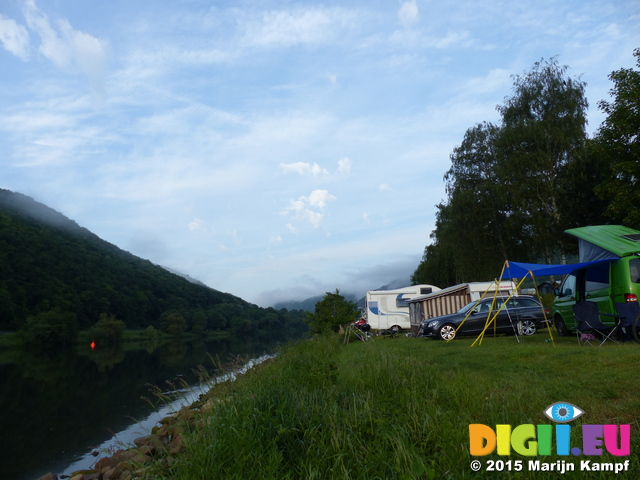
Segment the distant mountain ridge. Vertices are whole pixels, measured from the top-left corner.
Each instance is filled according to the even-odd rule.
[[[124,321],[129,328],[160,327],[160,317],[168,312],[178,313],[186,319],[189,328],[229,331],[246,334],[254,334],[260,330],[269,334],[287,329],[304,329],[300,316],[288,312],[260,308],[230,294],[217,291],[187,276],[179,275],[123,250],[105,241],[60,213],[26,195],[0,188],[0,331],[10,331],[22,328],[29,317],[53,310],[73,313],[81,329],[87,328],[97,321],[101,313],[111,314]]]
[[[325,295],[318,295],[301,300],[295,300],[279,302],[273,306],[277,309],[282,308],[296,310],[301,310],[310,312],[314,312],[316,303],[320,301]],[[356,302],[357,306],[362,309],[364,309],[366,304],[366,292],[358,294],[357,293],[347,294],[341,292],[345,298],[347,300]],[[394,280],[388,284],[372,290],[391,290],[409,286],[408,281]]]

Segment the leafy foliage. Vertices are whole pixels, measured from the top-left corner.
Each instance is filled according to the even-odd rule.
[[[355,302],[346,300],[344,296],[340,295],[339,291],[337,288],[335,293],[327,292],[325,296],[316,304],[314,313],[305,312],[305,320],[308,324],[312,333],[318,333],[337,332],[341,325],[352,323],[358,318],[359,310]]]
[[[500,124],[481,123],[467,130],[460,146],[456,147],[451,155],[452,166],[445,176],[447,200],[437,206],[435,230],[431,234],[432,243],[425,248],[422,261],[412,276],[412,282],[448,285],[497,277],[504,260],[551,263],[564,261],[576,248],[562,231],[578,226],[611,222],[616,217],[636,227],[640,226],[640,210],[636,208],[639,198],[635,186],[640,175],[638,141],[640,126],[640,74],[625,69],[613,73],[615,103],[600,102],[600,107],[610,115],[594,140],[588,140],[585,129],[588,103],[584,95],[585,83],[568,75],[568,67],[559,65],[554,58],[535,63],[531,71],[514,78],[514,94],[497,107],[501,117]],[[613,199],[609,207],[595,192]],[[610,167],[612,171],[608,182],[603,183]]]
[[[171,335],[178,335],[184,332],[187,327],[187,323],[185,318],[179,314],[173,312],[164,315],[161,321],[161,325],[162,329]]]
[[[89,337],[99,343],[110,344],[116,344],[121,342],[124,331],[126,327],[125,323],[112,315],[105,314],[101,314],[99,319],[89,330]]]
[[[606,158],[610,163],[607,180],[597,189],[603,198],[609,201],[607,212],[619,221],[634,228],[640,228],[640,79],[640,71],[625,68],[612,72],[609,78],[615,84],[610,92],[613,97],[612,102],[600,101],[599,106],[608,116],[600,128],[594,141],[596,154],[601,158]],[[633,52],[640,70],[640,48]]]
[[[54,309],[28,317],[24,330],[27,343],[31,344],[61,346],[72,344],[76,339],[78,332],[78,326],[77,319],[74,313],[61,311],[60,309]]]
[[[230,331],[232,318],[238,317],[249,327],[241,332],[245,335],[264,338],[279,338],[304,332],[306,327],[302,319],[302,312],[261,308],[232,295],[193,283],[177,275],[106,242],[62,215],[24,195],[0,189],[0,330],[11,331],[27,328],[38,338],[45,338],[43,322],[51,311],[72,316],[77,329],[88,329],[98,322],[103,314],[116,318],[131,328],[160,327],[161,317],[169,311],[183,317],[182,331]],[[55,334],[49,329],[52,340]]]

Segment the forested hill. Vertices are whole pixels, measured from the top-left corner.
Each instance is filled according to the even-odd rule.
[[[172,313],[185,319],[184,328],[196,331],[219,330],[254,335],[261,331],[270,336],[292,329],[303,329],[300,312],[260,308],[232,295],[193,283],[165,269],[133,255],[105,241],[60,213],[22,194],[0,189],[0,331],[13,331],[21,329],[30,318],[53,311],[62,313],[77,323],[76,328],[85,329],[94,325],[102,314],[112,315],[125,322],[127,328],[160,327],[162,317]]]

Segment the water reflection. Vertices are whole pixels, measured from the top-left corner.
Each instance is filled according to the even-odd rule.
[[[233,342],[229,340],[205,342],[201,340],[193,343],[174,341],[152,345],[148,342],[106,348],[83,346],[77,350],[42,351],[38,350],[0,352],[0,424],[4,428],[0,438],[0,450],[2,457],[3,477],[19,480],[32,480],[50,471],[61,472],[64,467],[110,439],[117,432],[148,418],[153,409],[142,397],[149,396],[148,384],[157,385],[167,390],[167,382],[179,377],[191,384],[198,382],[194,370],[199,364],[213,369],[212,358],[218,358],[223,361],[236,354],[258,356],[273,349],[275,344]]]

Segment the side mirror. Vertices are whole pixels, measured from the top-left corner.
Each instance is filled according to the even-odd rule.
[[[561,294],[561,292],[559,288],[554,288],[553,292],[555,296],[559,297],[563,296]]]

